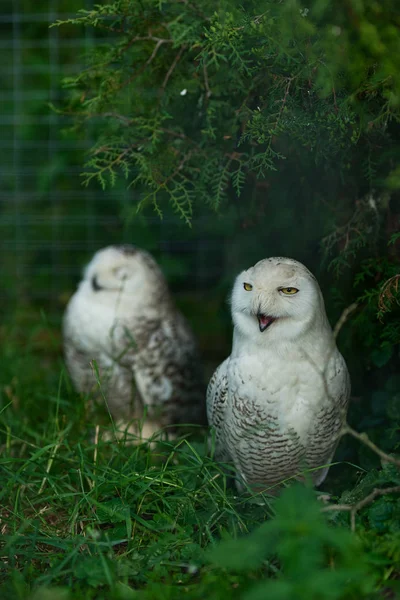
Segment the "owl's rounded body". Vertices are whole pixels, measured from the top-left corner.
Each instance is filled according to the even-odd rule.
[[[337,349],[323,306],[322,296],[314,279],[301,264],[286,259],[271,259],[275,262],[263,261],[263,269],[250,269],[239,276],[233,290],[232,311],[235,325],[232,354],[217,370],[210,382],[207,395],[208,417],[216,432],[216,458],[233,462],[243,481],[253,489],[270,489],[290,478],[308,475],[317,486],[324,480],[337,445],[341,428],[345,418],[350,390],[349,375],[343,358]],[[296,290],[291,296],[303,293],[304,311],[299,304],[299,295],[296,299],[282,296],[282,289]],[[244,284],[252,286],[248,291]]]
[[[97,253],[87,268],[83,279],[68,305],[64,317],[63,330],[66,363],[74,385],[79,392],[105,398],[110,411],[115,418],[141,417],[145,408],[149,417],[157,422],[160,427],[175,424],[204,422],[205,406],[200,361],[194,337],[187,322],[174,305],[162,273],[150,255],[140,249],[125,247],[108,247]]]

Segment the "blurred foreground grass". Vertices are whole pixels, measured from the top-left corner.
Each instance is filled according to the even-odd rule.
[[[50,326],[44,317],[26,312],[0,329],[1,354],[0,475],[1,539],[0,598],[8,600],[97,600],[230,598],[292,600],[300,599],[395,598],[400,559],[400,506],[395,496],[362,511],[355,536],[348,531],[348,515],[337,512],[324,516],[315,491],[294,484],[279,498],[239,496],[221,468],[207,454],[206,432],[172,442],[159,442],[154,450],[145,444],[134,446],[122,442],[101,441],[102,432],[113,430],[105,412],[91,417],[83,400],[72,391],[62,360],[59,325]],[[346,503],[360,493],[360,473],[353,467],[339,465],[332,468],[327,487],[335,502],[343,489]],[[394,482],[399,475],[393,471],[378,476]],[[378,475],[367,474],[373,486]]]

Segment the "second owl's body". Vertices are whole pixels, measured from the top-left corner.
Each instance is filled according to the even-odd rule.
[[[175,424],[204,422],[205,407],[201,376],[200,362],[194,337],[185,319],[175,306],[161,271],[150,255],[146,252],[130,246],[111,246],[98,252],[88,266],[77,291],[71,299],[65,313],[63,330],[66,363],[76,389],[82,393],[94,393],[99,396],[98,383],[113,416],[118,419],[141,418],[144,408],[150,418],[160,427]],[[98,382],[93,360],[97,365],[100,377]]]
[[[215,427],[216,458],[225,461],[232,461],[244,481],[253,489],[266,489],[307,471],[317,486],[324,480],[338,442],[339,433],[346,415],[350,386],[348,372],[343,358],[337,349],[325,312],[322,295],[315,279],[303,265],[291,259],[274,258],[262,261],[238,276],[232,294],[232,311],[234,330],[232,353],[219,367],[210,381],[207,394],[208,416],[210,424]]]

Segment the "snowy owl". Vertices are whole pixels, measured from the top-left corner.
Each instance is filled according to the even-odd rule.
[[[262,260],[237,276],[232,292],[231,307],[234,327],[232,353],[216,370],[209,383],[207,394],[207,410],[209,423],[215,430],[215,457],[225,462],[233,462],[241,478],[253,490],[265,490],[307,470],[315,485],[321,484],[326,476],[338,442],[339,434],[346,415],[350,391],[350,379],[344,359],[337,349],[334,337],[326,315],[322,294],[315,278],[304,265],[293,259],[275,257]],[[242,490],[242,484],[238,480],[237,487]]]
[[[141,418],[145,408],[149,420],[153,422],[153,430],[174,424],[206,422],[205,393],[203,389],[200,362],[194,337],[182,314],[176,308],[161,270],[148,252],[130,245],[108,246],[97,252],[86,268],[78,289],[70,300],[65,312],[63,323],[64,351],[67,367],[74,385],[79,392],[87,394],[93,392],[99,396],[98,378],[101,383],[101,397],[105,398],[112,416],[125,422],[131,418]],[[99,369],[97,374],[93,360]]]

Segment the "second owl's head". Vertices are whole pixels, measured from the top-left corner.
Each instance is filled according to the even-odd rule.
[[[294,339],[302,334],[313,325],[328,325],[322,295],[316,279],[304,265],[290,258],[274,257],[262,260],[252,267],[239,274],[234,285],[231,298],[232,315],[235,326],[241,335],[255,337],[260,343],[283,339]]]
[[[130,295],[149,294],[149,302],[153,291],[161,286],[165,286],[165,279],[159,267],[149,253],[131,245],[117,245],[105,247],[97,252],[85,269],[83,281],[95,296],[113,292]]]

